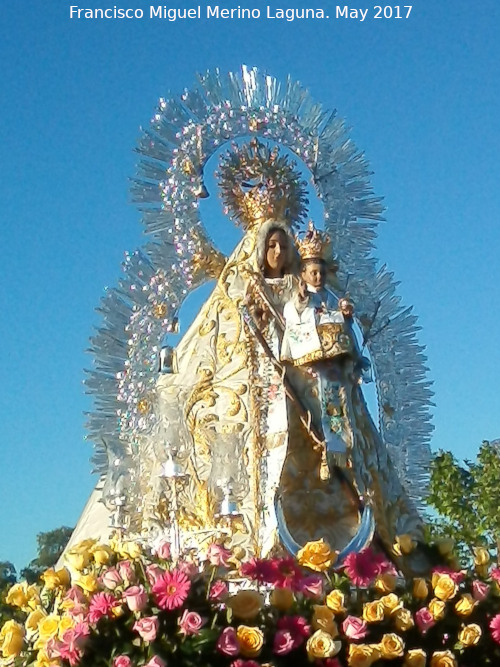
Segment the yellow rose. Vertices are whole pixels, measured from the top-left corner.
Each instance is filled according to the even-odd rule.
[[[406,653],[404,664],[403,662],[403,667],[426,667],[426,662],[427,656],[425,651],[421,649],[411,649]]]
[[[270,602],[272,606],[279,610],[284,612],[288,611],[294,603],[295,599],[293,592],[288,588],[275,588],[271,593],[270,598]]]
[[[332,610],[334,614],[342,614],[347,611],[344,606],[345,597],[343,593],[339,590],[332,590],[326,598],[326,605]]]
[[[76,584],[81,588],[82,588],[84,592],[88,593],[92,593],[98,590],[98,581],[95,575],[91,574],[86,575],[82,575],[77,578],[74,582]]]
[[[379,646],[382,658],[390,659],[394,659],[398,657],[402,657],[404,654],[404,642],[401,637],[394,633],[387,633],[389,634],[384,634],[380,642]]]
[[[428,586],[426,580],[422,578],[415,578],[413,581],[413,596],[418,599],[426,599],[428,595],[429,591],[428,590]]]
[[[447,650],[445,651],[438,651],[433,653],[431,660],[430,667],[457,667],[457,662],[454,655],[451,651]]]
[[[459,642],[465,647],[469,647],[478,644],[480,639],[482,635],[482,630],[480,626],[476,624],[470,624],[464,626],[460,631],[458,637]]]
[[[264,638],[262,631],[258,628],[241,625],[238,626],[236,634],[240,645],[240,650],[243,656],[251,658],[257,656],[260,652],[263,646]]]
[[[126,557],[133,559],[139,558],[142,554],[142,550],[141,546],[137,542],[131,541],[127,541],[122,544],[122,554]]]
[[[487,577],[489,573],[489,569],[488,565],[477,565],[476,564],[475,569],[476,574],[480,577],[485,578]]]
[[[8,620],[3,626],[0,631],[0,651],[4,658],[11,658],[16,657],[21,653],[24,642],[24,628],[18,623],[13,620]]]
[[[58,634],[59,638],[62,639],[63,634],[69,629],[74,627],[75,622],[70,616],[64,615],[59,619]]]
[[[455,545],[455,540],[451,538],[442,538],[436,541],[436,545],[440,554],[445,557],[452,553]]]
[[[379,576],[376,580],[374,585],[376,590],[382,593],[391,593],[395,590],[396,586],[397,579],[395,575],[390,573],[384,573]]]
[[[384,613],[389,613],[393,612],[396,608],[403,606],[398,596],[392,593],[381,597],[379,601],[384,607]]]
[[[379,622],[384,619],[384,604],[380,601],[374,601],[372,602],[368,602],[363,605],[363,612],[362,616],[365,621],[369,623]]]
[[[438,578],[434,587],[434,592],[435,596],[441,600],[446,601],[451,599],[457,594],[458,590],[457,584],[453,580],[450,576],[446,574],[442,574]]]
[[[38,625],[42,618],[45,618],[47,614],[42,608],[38,607],[29,614],[26,620],[25,625],[26,629],[33,632],[38,629]]]
[[[455,610],[457,614],[462,617],[469,616],[472,612],[475,606],[476,602],[470,594],[465,594],[455,603]]]
[[[38,624],[39,636],[42,640],[47,640],[52,637],[56,636],[59,626],[59,618],[56,614],[52,614],[44,617]]]
[[[397,608],[391,613],[391,617],[394,621],[394,625],[399,632],[405,632],[413,627],[414,627],[414,621],[411,613],[408,609],[404,608]]]
[[[308,640],[306,646],[307,653],[310,660],[327,658],[335,656],[340,651],[341,645],[341,641],[336,641],[326,632],[322,630],[317,630]]]
[[[55,571],[52,567],[44,572],[41,576],[41,578],[44,582],[46,589],[50,590],[54,590],[55,588],[69,585],[69,575],[68,571],[64,568]]]
[[[380,649],[378,645],[358,644],[349,644],[348,653],[348,663],[349,667],[370,667],[375,662],[380,659],[381,655]]]
[[[330,546],[322,539],[314,542],[309,542],[297,553],[297,560],[299,564],[317,572],[323,572],[330,568],[335,561],[337,556],[337,552],[331,550]]]
[[[40,593],[37,585],[33,584],[26,588],[27,602],[27,608],[32,610],[36,608],[40,605],[41,600],[40,599]]]
[[[7,604],[18,607],[22,608],[26,606],[28,601],[27,594],[27,582],[23,581],[23,582],[15,584],[9,589],[6,599]]]
[[[490,555],[488,550],[483,547],[473,547],[474,555],[474,564],[477,566],[484,566],[489,564],[490,560]]]
[[[440,620],[444,617],[446,608],[446,604],[441,600],[435,598],[430,601],[428,607],[430,612],[435,621]]]
[[[396,540],[393,549],[394,553],[399,556],[404,555],[410,554],[415,548],[417,544],[410,534],[403,534],[396,537]]]
[[[334,620],[334,612],[326,606],[322,605],[313,605],[314,612],[312,622],[312,626],[314,630],[323,630],[334,638],[338,635],[338,627]]]
[[[60,660],[55,658],[49,658],[45,650],[44,649],[40,649],[37,654],[36,660],[34,664],[35,667],[59,667],[61,664]]]
[[[90,550],[96,564],[101,565],[108,563],[113,555],[113,551],[108,545],[100,544],[95,544]]]
[[[264,605],[264,597],[259,593],[252,590],[242,590],[228,600],[227,604],[232,610],[235,616],[244,620],[250,620],[255,618]]]
[[[69,566],[75,570],[82,571],[88,564],[90,559],[90,555],[88,549],[73,548],[65,553],[64,557]]]

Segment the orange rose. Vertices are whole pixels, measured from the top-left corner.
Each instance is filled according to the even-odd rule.
[[[403,662],[403,667],[426,667],[426,662],[427,656],[424,650],[420,649],[411,649],[406,653],[404,664]]]
[[[451,651],[447,650],[445,651],[438,651],[433,653],[431,660],[430,667],[457,667],[457,662],[454,655]]]
[[[312,626],[314,630],[322,630],[326,632],[334,638],[338,635],[338,630],[337,625],[334,620],[334,612],[326,606],[320,605],[313,605],[314,612],[312,622]]]
[[[326,603],[328,607],[332,610],[334,614],[342,614],[346,612],[344,605],[345,597],[343,593],[339,590],[332,590],[326,598]]]
[[[441,600],[435,598],[430,601],[428,607],[430,612],[435,621],[440,620],[444,617],[446,608],[446,604]]]
[[[233,596],[227,601],[227,606],[231,608],[235,616],[244,620],[250,620],[255,618],[264,605],[264,597],[259,593],[252,590],[241,590]]]
[[[372,602],[368,602],[363,605],[363,612],[362,616],[365,621],[369,623],[379,622],[384,619],[384,604],[380,601],[374,601]]]
[[[251,658],[256,657],[260,653],[263,646],[264,636],[262,632],[259,628],[242,625],[238,626],[236,634],[240,645],[240,650],[243,656]]]
[[[480,626],[476,624],[470,624],[464,626],[460,631],[458,637],[459,642],[464,646],[467,647],[473,646],[478,644],[482,635],[482,631]]]
[[[350,644],[348,650],[348,663],[349,667],[370,667],[375,662],[380,659],[381,655],[379,645],[359,644]]]
[[[275,588],[271,593],[270,598],[270,602],[272,606],[281,611],[285,612],[290,609],[294,602],[295,598],[293,592],[288,588]]]
[[[394,659],[398,657],[402,657],[404,654],[404,642],[401,637],[394,633],[383,634],[382,640],[379,645],[382,658],[390,659]]]
[[[397,608],[392,612],[391,617],[394,621],[394,625],[399,632],[405,632],[414,627],[414,621],[411,613],[408,609],[404,608]]]
[[[435,596],[441,600],[446,601],[451,599],[457,594],[458,590],[457,584],[453,580],[450,576],[446,574],[441,574],[437,580],[434,586],[434,592]]]
[[[428,595],[428,586],[426,580],[422,578],[415,578],[413,581],[413,596],[418,599],[426,599]]]
[[[396,586],[397,579],[395,575],[390,573],[382,573],[376,580],[374,586],[376,590],[384,594],[391,593],[395,590]]]
[[[309,659],[312,660],[327,658],[335,656],[341,650],[341,642],[333,639],[330,634],[322,630],[318,630],[307,640],[306,649]]]
[[[470,594],[465,594],[455,603],[455,610],[457,614],[462,617],[466,617],[471,614],[475,606],[476,602]]]
[[[317,572],[322,572],[328,570],[336,560],[337,556],[337,552],[333,551],[329,545],[322,539],[314,542],[309,542],[297,553],[297,560],[299,564]]]

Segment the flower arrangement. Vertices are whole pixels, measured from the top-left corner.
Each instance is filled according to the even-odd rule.
[[[229,667],[278,667],[285,666],[364,667],[384,665],[411,667],[459,667],[500,664],[500,568],[491,567],[486,549],[476,549],[474,566],[468,571],[445,566],[436,567],[428,577],[403,579],[386,559],[370,549],[348,556],[340,569],[332,570],[336,555],[323,540],[308,544],[294,557],[240,560],[240,555],[214,542],[201,554],[189,552],[175,559],[166,541],[147,553],[139,543],[118,541],[109,546],[86,541],[66,553],[67,568],[45,571],[39,586],[17,583],[8,591],[7,602],[18,609],[18,620],[8,620],[0,630],[0,664],[19,667]],[[413,545],[402,537],[397,547],[409,550]]]

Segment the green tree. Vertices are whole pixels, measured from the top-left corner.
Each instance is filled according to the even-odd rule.
[[[430,493],[427,501],[437,512],[437,517],[433,515],[428,517],[429,531],[432,537],[451,537],[455,540],[462,559],[472,556],[474,546],[484,546],[500,555],[500,440],[482,442],[475,462],[465,460],[462,465],[450,452],[440,451],[434,457],[431,468]]]
[[[17,580],[17,575],[15,566],[9,561],[2,561],[0,564],[0,625],[7,620],[14,617],[14,611],[10,605],[7,605],[5,601],[7,593],[10,588]]]
[[[30,562],[28,566],[21,570],[21,576],[31,583],[35,582],[44,571],[49,568],[54,566],[62,553],[74,529],[63,525],[62,527],[49,531],[37,534],[38,556]]]

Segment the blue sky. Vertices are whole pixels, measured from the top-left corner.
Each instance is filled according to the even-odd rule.
[[[242,63],[262,68],[280,79],[290,75],[303,83],[317,100],[347,119],[354,139],[370,160],[376,193],[385,197],[387,223],[381,224],[376,256],[395,272],[405,304],[413,304],[421,325],[420,342],[426,345],[435,398],[433,448],[451,449],[460,457],[473,457],[482,439],[500,438],[498,387],[499,267],[500,48],[498,44],[500,6],[496,0],[415,0],[409,20],[374,20],[372,6],[365,22],[341,19],[319,22],[233,21],[70,20],[67,0],[16,0],[1,12],[0,175],[2,279],[1,304],[0,560],[13,560],[20,568],[36,555],[36,533],[75,522],[95,481],[90,474],[91,444],[84,441],[84,411],[91,407],[82,387],[83,369],[92,363],[85,349],[99,317],[94,311],[106,286],[117,284],[124,252],[144,243],[138,212],[129,202],[128,178],[134,175],[136,159],[133,150],[142,126],[147,126],[158,98],[193,85],[196,73],[219,66],[222,71],[237,70]],[[95,0],[89,6],[149,8],[143,0],[119,4]],[[240,6],[265,8],[261,2]],[[289,1],[271,6],[293,7]],[[180,0],[167,6],[186,7]],[[336,5],[324,3],[328,13]]]

